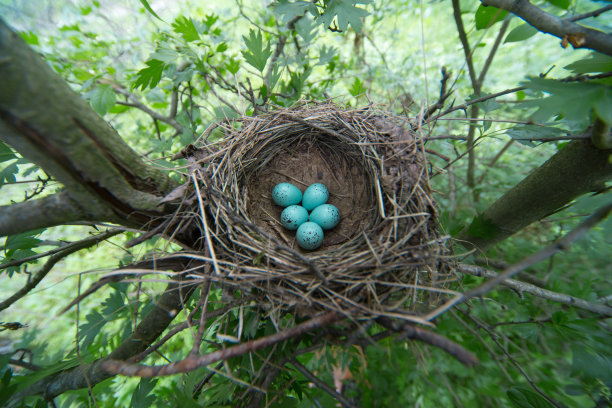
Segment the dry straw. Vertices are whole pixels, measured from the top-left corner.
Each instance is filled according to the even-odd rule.
[[[291,311],[311,316],[322,311],[337,311],[354,319],[385,316],[424,323],[422,316],[443,297],[456,293],[444,288],[452,276],[446,238],[438,233],[435,204],[428,181],[428,167],[421,140],[396,117],[374,107],[344,110],[331,103],[303,103],[288,109],[281,109],[254,117],[245,117],[222,125],[226,137],[218,144],[201,146],[191,153],[191,161],[200,167],[192,172],[199,194],[199,214],[205,213],[208,221],[202,224],[203,248],[210,248],[202,258],[210,260],[214,267],[208,278],[232,289],[246,302],[254,301],[273,310]],[[296,245],[293,233],[282,229],[278,220],[281,209],[271,201],[271,188],[280,181],[292,182],[302,189],[312,182],[324,182],[331,192],[330,201],[339,207],[342,218],[340,225],[326,236],[322,248],[306,253]]]

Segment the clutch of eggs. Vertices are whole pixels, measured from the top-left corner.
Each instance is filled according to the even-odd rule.
[[[281,214],[281,223],[287,230],[296,230],[296,240],[301,248],[307,250],[314,250],[321,246],[324,236],[323,230],[333,229],[340,222],[340,212],[334,205],[326,204],[329,194],[326,186],[321,183],[312,184],[302,193],[300,189],[291,183],[279,183],[274,188],[272,192],[273,201],[278,205],[285,208]]]

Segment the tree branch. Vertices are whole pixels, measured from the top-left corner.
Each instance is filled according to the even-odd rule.
[[[105,360],[125,360],[144,351],[163,332],[178,313],[182,310],[182,306],[187,300],[196,286],[192,284],[185,290],[179,290],[180,285],[185,285],[181,282],[170,282],[156,305],[144,318],[132,334],[113,351],[108,357],[64,371],[52,374],[14,395],[8,403],[9,408],[18,406],[19,401],[28,396],[35,395],[40,395],[49,400],[69,390],[74,390],[93,386],[114,375],[100,368]],[[181,263],[176,265],[171,269],[182,270],[189,266]]]
[[[61,191],[55,194],[34,200],[30,200],[4,206],[0,206],[0,236],[6,236],[37,229],[65,224],[76,221],[91,221],[102,220],[106,214],[101,214],[97,216],[93,213],[88,213],[65,191]]]
[[[10,297],[0,303],[0,311],[4,310],[26,295],[40,283],[45,276],[49,273],[55,264],[67,256],[78,251],[95,245],[102,241],[119,234],[123,231],[114,230],[99,234],[93,237],[82,240],[69,247],[64,249],[60,252],[52,255],[42,268],[30,279],[25,286]]]
[[[147,106],[143,103],[132,93],[113,83],[113,89],[118,93],[127,97],[132,102],[127,102],[117,101],[117,103],[121,105],[133,107],[138,109],[155,119],[168,124],[181,133],[183,132],[183,126],[178,123],[174,118],[174,116],[165,116]],[[177,104],[175,95],[175,91],[173,91],[171,104],[170,113],[176,115]]]
[[[88,212],[98,215],[103,214],[105,221],[122,222],[128,225],[140,225],[149,221],[152,215],[164,214],[165,208],[158,205],[165,192],[171,190],[174,183],[164,171],[145,164],[138,153],[131,149],[112,127],[99,116],[80,95],[74,92],[56,72],[15,33],[0,20],[0,90],[0,137],[29,160],[42,168],[65,186],[72,198],[86,206]]]
[[[324,382],[317,377],[298,361],[294,359],[289,362],[310,381],[318,387],[330,395],[335,399],[345,408],[351,408],[356,406]]]
[[[604,187],[606,181],[612,179],[612,165],[609,161],[612,150],[596,149],[589,140],[577,140],[571,142],[487,208],[482,215],[476,218],[472,225],[480,223],[487,228],[487,234],[480,234],[469,227],[457,236],[459,240],[466,241],[467,246],[473,246],[482,251],[487,250],[533,222],[542,219],[583,194],[598,191]]]
[[[544,289],[528,283],[510,279],[506,279],[500,282],[503,285],[513,289],[520,293],[528,293],[538,297],[556,302],[573,306],[585,310],[605,316],[612,317],[612,307],[602,304],[590,302],[573,296]],[[489,278],[498,278],[498,274],[494,272],[478,266],[463,264],[458,264],[457,271],[474,276]]]
[[[136,364],[128,364],[121,361],[107,360],[102,365],[102,369],[113,374],[119,374],[127,376],[136,376],[149,378],[189,372],[201,367],[223,360],[268,347],[285,340],[296,337],[320,327],[323,327],[343,318],[335,312],[330,312],[311,319],[305,322],[277,333],[251,341],[243,343],[224,349],[212,352],[202,356],[190,356],[180,361],[164,365],[155,366],[151,366]]]
[[[593,17],[597,17],[607,11],[612,10],[612,5],[608,5],[601,8],[597,9],[593,11],[578,15],[573,16],[566,19],[564,20],[573,22]]]
[[[376,320],[384,327],[400,334],[400,338],[407,338],[421,341],[439,348],[451,355],[465,365],[469,367],[479,364],[479,360],[475,355],[458,344],[442,336],[409,323],[394,321],[390,319],[381,317]]]
[[[484,6],[492,6],[509,11],[516,15],[537,29],[542,32],[548,33],[563,40],[561,45],[565,48],[569,42],[575,49],[580,48],[585,48],[594,50],[608,55],[612,55],[612,36],[601,31],[588,28],[577,24],[569,20],[564,20],[546,12],[534,5],[528,0],[480,0]]]

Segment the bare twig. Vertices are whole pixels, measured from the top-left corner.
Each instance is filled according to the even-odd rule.
[[[120,231],[114,230],[97,235],[93,237],[87,238],[75,243],[69,247],[64,249],[60,252],[53,254],[45,264],[23,287],[10,297],[0,303],[0,311],[7,308],[26,295],[38,285],[42,280],[51,270],[55,264],[67,256],[78,251],[98,244],[98,243],[122,232]]]
[[[128,364],[121,361],[112,360],[108,360],[102,363],[102,369],[110,374],[119,374],[129,376],[136,376],[148,378],[189,372],[201,367],[257,350],[268,347],[285,340],[296,337],[313,330],[330,324],[341,319],[341,316],[335,312],[330,312],[311,319],[305,322],[277,333],[255,340],[240,344],[226,349],[215,351],[199,357],[193,356],[188,357],[183,360],[165,365],[154,366],[150,366],[135,364]]]
[[[183,126],[178,123],[174,118],[176,114],[174,113],[174,116],[165,116],[156,111],[150,108],[140,101],[135,95],[118,85],[113,84],[113,89],[118,93],[127,97],[130,102],[117,101],[117,104],[136,108],[142,111],[150,116],[154,119],[168,124],[177,130],[177,132],[182,133],[183,131]],[[175,111],[171,110],[171,114]],[[172,97],[174,99],[174,93]]]
[[[568,21],[573,22],[593,17],[597,17],[607,11],[612,10],[612,5],[608,5],[603,7],[602,7],[593,11],[573,16],[566,19],[564,20]]]
[[[457,296],[431,312],[427,317],[428,321],[432,319],[456,305],[467,301],[472,298],[481,296],[485,294],[501,283],[523,270],[530,267],[539,262],[550,257],[558,252],[569,248],[571,244],[604,219],[612,212],[612,203],[599,209],[575,228],[563,237],[554,243],[517,263],[512,265],[494,278],[471,290],[461,295]]]
[[[442,336],[409,323],[395,321],[382,317],[376,320],[384,327],[394,331],[400,333],[400,338],[407,338],[421,341],[439,348],[453,356],[462,363],[469,367],[479,364],[479,360],[475,355],[458,344]]]
[[[528,293],[541,298],[572,306],[605,316],[612,317],[612,308],[602,304],[590,302],[573,296],[544,289],[528,283],[510,279],[506,279],[500,283],[521,293]],[[460,272],[475,276],[490,278],[497,278],[499,274],[481,267],[465,264],[461,264],[456,268]]]

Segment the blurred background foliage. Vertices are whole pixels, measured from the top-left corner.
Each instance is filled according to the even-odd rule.
[[[400,115],[415,116],[438,98],[442,66],[449,72],[455,106],[475,97],[449,1],[423,0],[325,1],[326,9],[307,2],[250,0],[232,2],[77,0],[0,0],[0,15],[151,164],[166,168],[180,179],[182,162],[168,159],[186,145],[207,136],[212,142],[223,135],[205,132],[212,123],[245,114],[254,115],[270,104],[289,106],[300,99],[330,99],[352,107],[376,103]],[[328,384],[333,384],[336,368],[348,369],[344,395],[356,398],[361,406],[552,407],[530,383],[564,407],[609,407],[612,400],[612,338],[609,319],[501,287],[480,300],[459,307],[437,319],[437,331],[475,352],[482,364],[470,370],[438,349],[418,343],[386,340],[366,348],[329,348],[301,356],[299,361]],[[527,89],[480,104],[481,120],[467,122],[464,110],[447,116],[426,132],[458,139],[430,140],[433,177],[443,229],[453,234],[567,142],[512,141],[512,137],[538,138],[584,130],[592,121],[592,107],[605,116],[609,97],[568,85],[558,88],[538,77],[554,78],[612,70],[612,59],[587,51],[561,47],[557,38],[530,30],[519,18],[507,16],[506,33],[482,85],[482,94],[493,93],[524,84]],[[35,364],[56,371],[79,363],[74,352],[77,339],[85,360],[108,354],[132,329],[137,314],[148,308],[164,287],[161,278],[114,284],[62,315],[58,312],[102,274],[157,250],[162,254],[172,249],[167,242],[155,238],[128,250],[122,246],[136,235],[128,232],[62,260],[36,290],[1,314],[0,321],[20,322],[28,327],[0,333],[1,350],[30,349]],[[246,390],[248,361],[231,361],[235,377],[214,375],[202,393],[193,392],[208,370],[153,380],[115,377],[93,387],[96,406],[232,406],[232,398]],[[592,301],[612,302],[611,232],[607,223],[595,228],[574,246],[527,271],[548,289]],[[572,206],[526,228],[486,254],[492,265],[515,262],[562,236],[601,204],[602,197],[584,197]],[[59,186],[43,172],[0,144],[0,205],[54,192]],[[92,234],[91,226],[62,226],[7,238],[0,246],[4,262],[25,257]],[[282,374],[272,387],[282,394],[270,406],[334,406],[336,402],[296,371]],[[462,16],[477,70],[484,65],[503,22],[479,28],[479,2],[462,1]],[[8,368],[8,354],[0,358],[0,403],[33,378],[26,369]],[[535,1],[537,5],[558,16],[579,14],[601,7],[601,2],[583,0]],[[0,279],[5,297],[19,289],[41,262],[3,270]],[[477,134],[475,188],[467,187],[464,136],[471,125]],[[169,341],[163,353],[147,362],[172,360],[193,344],[192,335],[186,330]],[[87,390],[64,393],[57,401],[61,407],[92,405]],[[248,310],[245,318],[254,321],[245,338],[256,337],[275,328]],[[208,326],[205,338],[216,341],[220,325],[237,325],[235,312]],[[586,23],[609,32],[612,15],[604,14]],[[483,281],[467,275],[461,282],[467,290]],[[208,302],[222,308],[221,293]],[[274,55],[280,40],[285,43],[281,55]],[[608,89],[607,80],[590,85]],[[532,119],[545,127],[527,125]],[[33,399],[31,405],[45,406]]]

